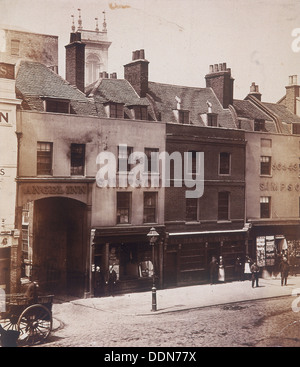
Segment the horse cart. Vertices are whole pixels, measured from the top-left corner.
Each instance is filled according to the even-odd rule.
[[[52,311],[53,295],[41,295],[35,298],[34,300],[27,297],[23,294],[12,294],[6,295],[5,304],[5,309],[0,312],[0,326],[1,342],[2,346],[10,346],[6,344],[13,344],[13,339],[15,338],[16,346],[35,345],[44,342],[49,335],[52,329]]]

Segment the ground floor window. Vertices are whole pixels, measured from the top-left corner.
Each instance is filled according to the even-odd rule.
[[[153,266],[152,261],[151,248],[148,243],[132,243],[128,244],[121,244],[119,254],[119,280],[125,280],[141,278],[145,278],[152,277],[153,273]]]

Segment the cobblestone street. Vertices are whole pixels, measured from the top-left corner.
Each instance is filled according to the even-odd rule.
[[[138,315],[126,315],[113,311],[96,309],[91,306],[84,306],[70,302],[54,304],[53,309],[56,321],[57,329],[53,332],[44,346],[53,347],[168,347],[232,347],[255,346],[300,346],[299,313],[292,311],[292,303],[296,298],[289,296],[284,297],[235,303],[229,303],[216,306],[158,314]]]

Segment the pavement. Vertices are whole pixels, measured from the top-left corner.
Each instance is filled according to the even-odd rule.
[[[84,307],[92,308],[100,311],[113,313],[121,315],[136,316],[144,316],[155,315],[170,312],[175,312],[233,303],[265,299],[277,297],[292,296],[300,295],[300,276],[290,276],[286,286],[281,286],[281,280],[279,276],[276,278],[259,278],[259,287],[253,287],[250,280],[220,283],[211,285],[207,284],[164,289],[158,289],[156,293],[157,303],[157,310],[152,312],[152,291],[126,294],[107,297],[96,298],[77,299],[69,300],[68,302]],[[54,329],[58,326],[54,316]]]

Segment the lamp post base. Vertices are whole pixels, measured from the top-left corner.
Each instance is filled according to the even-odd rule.
[[[152,288],[152,311],[157,311],[157,307],[156,296],[156,288],[154,285]]]

